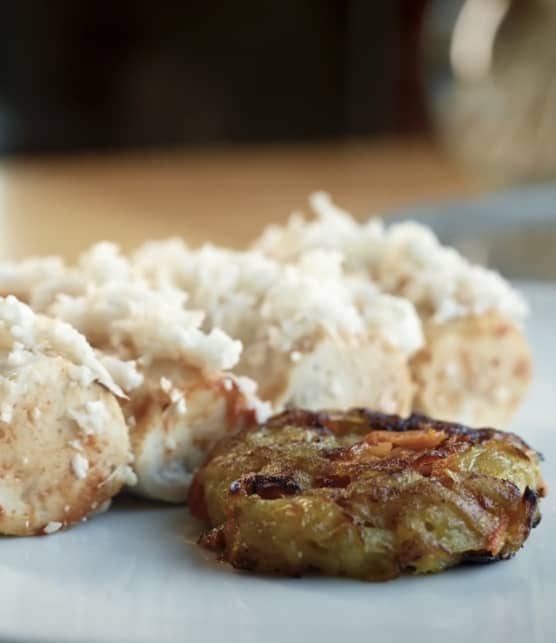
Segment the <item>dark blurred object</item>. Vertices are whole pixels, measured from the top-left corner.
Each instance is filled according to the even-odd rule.
[[[376,3],[363,0],[200,3],[152,3],[123,1],[112,3],[74,2],[55,0],[45,3],[9,0],[3,4],[0,26],[0,153],[13,153],[215,142],[307,140],[421,131],[426,127],[420,81],[419,52],[419,28],[426,0],[401,0]]]

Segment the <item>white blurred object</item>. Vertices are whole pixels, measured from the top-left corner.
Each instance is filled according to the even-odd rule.
[[[464,81],[472,81],[479,80],[487,75],[491,66],[495,37],[499,27],[510,6],[510,0],[467,0],[461,10],[454,28],[450,52],[450,62],[457,77]]]
[[[552,0],[466,0],[466,2],[449,2],[451,13],[439,2],[432,2],[428,24],[429,33],[425,35],[425,46],[437,67],[436,76],[433,69],[432,105],[437,127],[447,147],[483,177],[504,183],[556,178],[556,2]],[[437,73],[442,48],[444,58],[451,68],[447,74],[447,64]]]

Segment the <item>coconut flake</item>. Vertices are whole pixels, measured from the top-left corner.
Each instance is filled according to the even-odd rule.
[[[82,479],[86,478],[89,468],[89,463],[88,459],[79,453],[77,453],[72,457],[71,462],[71,467],[74,474],[78,479]]]
[[[47,523],[47,524],[43,529],[43,533],[46,534],[50,534],[54,533],[58,531],[63,527],[63,523],[58,521],[51,521]]]
[[[162,390],[166,393],[170,392],[172,388],[172,384],[170,380],[165,377],[161,377],[160,380],[160,386]]]
[[[131,392],[140,386],[143,382],[144,377],[138,370],[136,360],[124,361],[112,355],[107,355],[98,350],[97,354],[100,360],[104,365],[116,383],[126,392]]]
[[[3,403],[0,408],[0,420],[5,423],[9,424],[12,420],[13,416],[13,405],[8,403]]]
[[[177,400],[176,405],[176,409],[178,413],[178,414],[182,415],[186,414],[187,410],[187,407],[186,402],[183,396]]]
[[[110,415],[103,400],[98,400],[94,401],[88,401],[78,408],[68,410],[68,414],[77,424],[82,432],[87,435],[94,435],[105,431],[107,425],[110,420]]]

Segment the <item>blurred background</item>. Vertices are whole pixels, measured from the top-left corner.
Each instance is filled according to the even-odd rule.
[[[180,3],[50,1],[41,4],[24,0],[4,2],[0,30],[0,253],[6,256],[48,251],[72,256],[91,241],[110,236],[127,248],[146,238],[182,234],[194,244],[206,239],[238,246],[247,243],[264,225],[305,206],[307,192],[324,188],[360,218],[376,211],[400,210],[414,203],[469,196],[497,187],[552,179],[556,173],[556,0],[394,0],[379,3],[360,0],[308,0],[304,2]]]
[[[52,0],[48,3],[9,2],[0,27],[0,110],[0,150],[8,154],[235,143],[307,141],[418,132],[426,127],[421,73],[419,67],[420,29],[425,2],[418,0],[403,2],[375,3],[362,0],[317,0],[273,2],[176,3],[131,2],[124,0],[114,4]]]

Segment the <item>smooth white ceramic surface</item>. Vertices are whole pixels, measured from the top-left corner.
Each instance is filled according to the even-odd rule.
[[[450,643],[468,642],[551,643],[556,641],[556,547],[552,543],[556,529],[555,501],[550,495],[543,505],[543,522],[532,534],[524,549],[512,561],[484,566],[459,568],[436,576],[403,578],[379,585],[335,578],[282,579],[239,574],[211,559],[183,537],[193,527],[184,510],[129,501],[119,504],[114,510],[68,532],[38,539],[0,539],[0,641],[80,642],[281,643],[405,642]],[[556,286],[532,285],[524,288],[534,311],[527,330],[534,350],[536,377],[529,397],[512,427],[546,455],[544,469],[549,486],[556,491]]]

